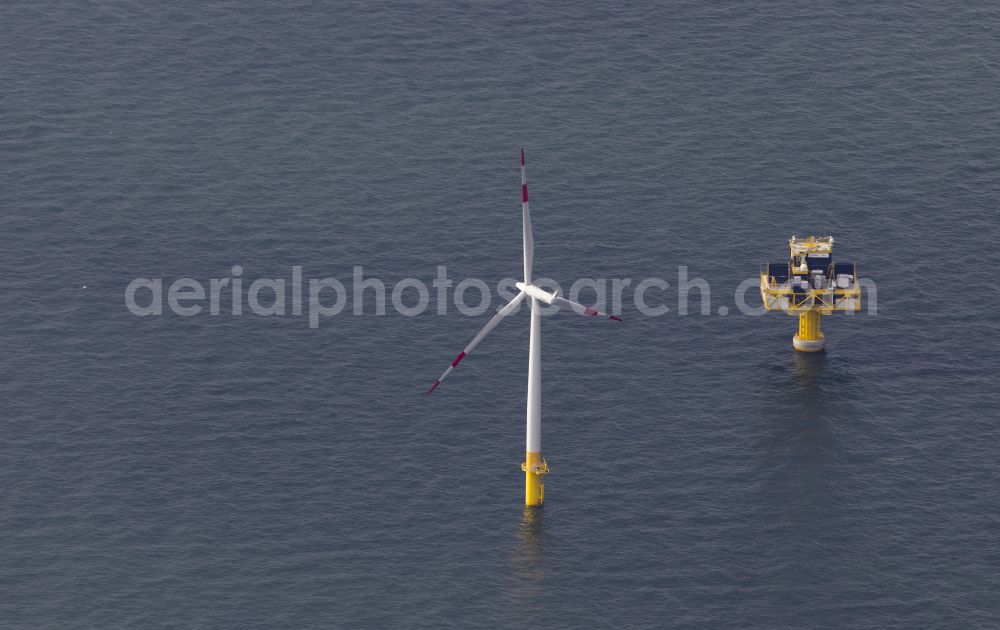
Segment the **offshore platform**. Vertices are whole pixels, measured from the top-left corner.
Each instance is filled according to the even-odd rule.
[[[760,277],[760,289],[765,310],[780,310],[799,317],[798,334],[793,337],[793,347],[800,352],[818,352],[824,349],[825,337],[821,330],[821,316],[838,312],[859,311],[861,307],[861,293],[856,264],[851,262],[834,262],[832,257],[833,237],[801,237],[793,235],[789,241],[790,259],[783,263],[765,263],[762,267]]]

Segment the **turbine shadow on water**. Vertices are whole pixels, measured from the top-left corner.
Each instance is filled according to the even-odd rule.
[[[516,554],[516,564],[520,566],[522,571],[526,576],[543,577],[542,560],[542,548],[544,541],[544,508],[524,506],[522,517],[518,523],[517,536],[520,542]]]
[[[528,615],[526,621],[535,619],[537,614],[543,612],[551,588],[546,579],[547,575],[544,556],[546,540],[544,525],[544,508],[525,506],[521,518],[517,520],[510,539],[509,573],[505,577],[503,591],[504,609]]]

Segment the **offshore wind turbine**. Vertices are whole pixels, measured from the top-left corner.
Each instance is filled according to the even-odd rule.
[[[464,358],[474,350],[505,317],[516,311],[525,299],[529,300],[531,308],[529,342],[526,437],[526,457],[521,467],[525,474],[525,505],[530,506],[542,505],[544,498],[544,485],[541,478],[549,472],[549,467],[541,452],[541,308],[545,305],[554,305],[562,309],[569,309],[581,315],[605,317],[612,320],[622,321],[620,317],[609,315],[559,296],[557,292],[548,292],[532,283],[532,273],[534,249],[526,174],[524,152],[522,148],[520,158],[521,170],[524,280],[515,284],[520,291],[515,298],[497,312],[434,383],[426,394],[431,394]]]

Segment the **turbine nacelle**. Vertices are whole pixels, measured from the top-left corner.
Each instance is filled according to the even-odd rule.
[[[547,305],[552,305],[558,296],[558,292],[554,292],[550,293],[539,287],[532,284],[526,284],[518,281],[514,286],[531,298],[536,299]]]

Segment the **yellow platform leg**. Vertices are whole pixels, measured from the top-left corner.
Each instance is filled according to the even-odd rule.
[[[821,326],[820,321],[821,315],[818,310],[809,310],[799,314],[799,330],[797,335],[793,339],[793,346],[797,351],[806,352],[818,352],[823,350],[825,345],[825,337],[821,331]]]
[[[520,466],[525,473],[525,506],[539,506],[543,504],[544,498],[544,485],[542,481],[542,477],[549,472],[548,464],[542,457],[541,452],[526,452],[525,462]]]

